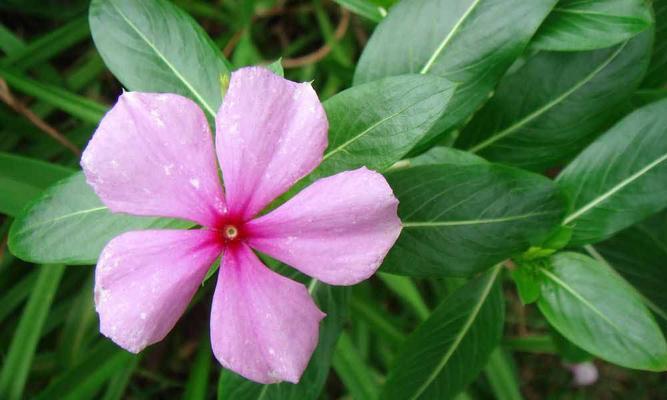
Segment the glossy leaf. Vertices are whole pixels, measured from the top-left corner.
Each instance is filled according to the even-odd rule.
[[[664,211],[648,220],[624,230],[607,240],[596,245],[595,248],[613,268],[617,271],[643,295],[645,302],[654,314],[663,328],[663,332],[667,332],[667,292],[664,287],[667,277],[667,269],[664,264],[667,259],[667,212]]]
[[[573,235],[570,244],[584,244],[597,242],[659,211],[667,206],[667,107],[667,98],[642,108],[627,116],[597,140],[577,157],[558,177],[557,182],[570,197],[573,211],[566,217],[564,224],[573,226]]]
[[[432,315],[409,336],[396,359],[387,379],[381,398],[406,400],[423,399],[447,399],[452,398],[474,380],[477,375],[485,366],[489,357],[501,340],[504,315],[504,305],[500,285],[496,282],[501,266],[496,266],[485,274],[472,280],[449,296],[433,311]]]
[[[642,86],[646,88],[655,88],[664,87],[667,82],[667,0],[652,0],[655,16],[655,33],[656,37],[651,62],[646,76]]]
[[[415,75],[407,75],[388,78],[353,87],[336,95],[323,103],[330,123],[328,147],[324,155],[322,163],[312,176],[328,175],[338,172],[365,166],[372,169],[384,170],[407,154],[428,131],[445,110],[455,87],[448,80],[433,76]]]
[[[333,352],[347,314],[348,288],[342,287],[333,287],[311,280],[309,287],[314,296],[319,308],[328,314],[320,325],[320,336],[318,345],[307,367],[298,384],[284,383],[267,385],[263,385],[247,380],[228,370],[223,370],[220,375],[218,387],[218,399],[259,400],[304,400],[317,399],[325,384],[329,371]]]
[[[214,117],[221,103],[222,95],[219,78],[230,71],[227,64],[220,52],[203,30],[190,16],[166,0],[93,0],[90,5],[89,16],[91,31],[95,44],[106,65],[128,90],[150,92],[167,92],[181,94],[198,102],[209,117]]]
[[[120,214],[112,214],[87,184],[82,173],[77,173],[46,190],[14,221],[9,234],[9,246],[13,254],[27,261],[71,264],[94,264],[104,246],[110,240],[121,233],[133,230],[157,228],[188,228],[194,223],[162,218],[138,217]]]
[[[528,59],[522,66],[502,80],[494,96],[476,115],[461,133],[455,146],[477,153],[487,159],[538,170],[553,166],[573,156],[616,119],[623,104],[640,84],[649,62],[653,31],[650,30],[625,43],[612,48],[587,52],[566,53],[556,52],[542,52]]]
[[[45,189],[52,184],[74,173],[74,170],[54,164],[1,152],[0,153],[0,187],[2,187],[2,196],[0,196],[0,213],[12,216],[18,215],[25,205],[36,197]]]
[[[649,4],[644,0],[560,0],[552,12],[539,29],[531,44],[535,48],[544,50],[565,51],[578,51],[591,50],[613,46],[636,35],[651,26],[653,22],[653,18]]]
[[[391,8],[388,16],[378,25],[363,52],[355,73],[355,85],[388,76],[412,73],[434,74],[460,84],[449,105],[448,110],[422,141],[427,144],[444,132],[463,123],[487,98],[500,78],[524,50],[530,39],[556,2],[556,0],[511,0],[507,1],[485,0],[406,0]]]
[[[667,344],[657,324],[634,290],[607,267],[591,258],[581,254],[565,252],[551,257],[551,266],[539,269],[543,276],[540,299],[537,304],[545,317],[563,336],[578,346],[594,355],[613,363],[629,368],[657,371],[667,370]]]
[[[383,271],[414,276],[466,276],[483,270],[545,239],[551,230],[559,224],[564,213],[564,199],[553,182],[541,176],[512,168],[488,163],[476,165],[463,165],[445,164],[414,167],[389,173],[387,178],[399,201],[399,212],[404,228],[397,242],[384,261]]]

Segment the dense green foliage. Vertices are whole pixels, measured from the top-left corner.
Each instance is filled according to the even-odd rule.
[[[279,0],[231,1],[179,0],[9,0],[0,3],[0,344],[0,399],[77,399],[376,399],[667,398],[667,269],[667,0],[353,0],[284,2]],[[166,340],[132,356],[100,335],[92,297],[93,267],[104,245],[117,234],[137,229],[193,226],[187,222],[110,213],[87,184],[77,163],[99,120],[123,90],[179,93],[199,103],[211,122],[223,99],[230,72],[245,65],[264,65],[294,81],[312,81],[329,118],[329,144],[322,164],[298,185],[364,165],[385,175],[399,201],[402,234],[374,278],[353,287],[335,287],[313,280],[267,257],[268,266],[304,283],[327,316],[322,322],[318,346],[299,384],[258,385],[220,367],[211,354],[208,325],[214,281],[206,278],[185,315]],[[574,386],[565,366],[593,361],[601,376],[591,387]]]

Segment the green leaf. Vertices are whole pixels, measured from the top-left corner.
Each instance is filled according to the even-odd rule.
[[[551,336],[558,355],[559,355],[564,362],[569,363],[581,363],[593,360],[593,356],[576,345],[567,339],[554,329],[551,329],[550,336]]]
[[[32,79],[7,67],[0,66],[0,77],[4,78],[11,87],[28,95],[32,96],[66,112],[69,114],[86,122],[97,124],[107,110],[107,106],[87,98],[80,96],[56,86],[40,82]]]
[[[449,147],[441,146],[436,146],[416,157],[409,159],[409,166],[414,166],[438,164],[474,165],[482,164],[487,162],[486,160],[472,153]]]
[[[655,44],[650,65],[642,87],[649,88],[655,88],[664,87],[667,82],[667,0],[653,0],[652,4],[655,12],[656,36]]]
[[[94,398],[95,393],[99,392],[106,382],[117,376],[119,372],[128,369],[133,369],[139,356],[129,353],[108,340],[103,340],[87,352],[87,357],[75,367],[64,371],[58,376],[42,391],[32,400],[49,400],[53,399],[68,400],[78,400],[84,398]]]
[[[624,104],[630,97],[641,81],[648,65],[652,43],[653,29],[616,47],[588,52],[565,53],[559,52],[541,52],[530,58],[519,68],[501,81],[494,96],[476,115],[460,134],[455,146],[478,154],[489,160],[537,170],[548,168],[574,156],[598,134],[609,126],[618,116]]]
[[[581,51],[598,49],[612,46],[630,38],[650,27],[654,21],[649,4],[644,0],[561,0],[541,26],[531,44],[535,48],[543,50],[566,51]]]
[[[573,234],[570,245],[597,242],[659,211],[667,206],[667,187],[665,183],[667,179],[667,98],[639,109],[623,119],[586,149],[559,175],[557,182],[570,197],[573,211],[565,218],[564,224],[573,226]]]
[[[285,383],[266,385],[261,385],[245,379],[228,370],[221,371],[218,387],[218,399],[253,400],[301,400],[318,399],[328,376],[333,352],[347,314],[349,289],[342,287],[334,287],[319,283],[313,280],[309,288],[321,310],[325,312],[327,316],[320,325],[320,336],[318,345],[307,367],[298,384]]]
[[[407,154],[444,112],[455,86],[448,80],[433,76],[414,75],[392,77],[353,87],[340,93],[325,101],[324,105],[330,125],[328,148],[325,152],[322,163],[316,170],[312,176],[330,175],[334,173],[364,166],[373,169],[382,170],[387,168]]]
[[[512,271],[511,276],[515,283],[521,301],[524,305],[533,303],[538,300],[540,293],[540,276],[537,272],[535,266],[531,264],[520,265]]]
[[[222,95],[219,88],[219,77],[230,72],[229,66],[219,50],[198,24],[187,14],[166,0],[93,0],[90,5],[89,16],[91,31],[95,44],[106,65],[128,90],[151,92],[164,92],[177,93],[191,98],[200,104],[209,117],[214,117],[222,101]]]
[[[49,188],[17,217],[10,230],[9,237],[9,246],[13,254],[22,259],[33,262],[76,264],[94,264],[106,243],[114,237],[126,231],[156,228],[185,228],[193,226],[194,223],[163,218],[138,217],[121,214],[112,214],[87,184],[83,173],[79,172]]]
[[[355,347],[349,335],[343,332],[340,337],[333,358],[333,366],[336,373],[342,381],[353,399],[358,400],[374,400],[378,397],[377,383],[372,374],[370,369],[364,362],[359,352]]]
[[[422,140],[421,146],[434,140],[444,132],[460,125],[485,101],[499,80],[511,65],[522,53],[536,30],[555,4],[557,0],[509,0],[500,2],[495,0],[408,0],[396,4],[390,11],[388,16],[378,25],[363,52],[356,70],[354,80],[355,84],[372,81],[384,77],[412,73],[432,74],[443,77],[459,85],[448,107],[448,111]]]
[[[630,286],[607,267],[591,258],[577,253],[561,253],[551,257],[551,268],[540,268],[543,278],[540,298],[538,304],[540,310],[552,326],[567,339],[588,352],[610,362],[629,368],[657,371],[667,370],[667,344],[658,326],[638,295]]]
[[[449,296],[414,333],[410,335],[402,348],[389,373],[381,398],[406,400],[423,399],[448,399],[453,397],[471,383],[486,364],[489,357],[501,340],[504,316],[504,305],[500,286],[496,281],[501,267],[498,265],[483,275],[472,280]]]
[[[78,17],[63,26],[48,33],[41,37],[34,40],[28,45],[23,47],[4,58],[0,64],[5,65],[11,65],[17,69],[22,71],[45,62],[56,55],[61,54],[64,50],[85,39],[89,38],[89,30],[87,18],[83,17]]]
[[[268,69],[274,73],[282,77],[284,77],[284,70],[282,64],[282,58],[279,58],[279,59],[265,66]]]
[[[381,273],[377,273],[377,277],[397,296],[403,300],[414,312],[420,320],[424,320],[429,316],[430,311],[420,294],[418,288],[410,278],[391,274]]]
[[[403,224],[403,230],[397,242],[389,253],[383,264],[383,271],[414,276],[466,276],[483,270],[543,240],[562,219],[564,212],[564,200],[555,184],[547,178],[509,167],[488,163],[476,165],[462,165],[446,164],[422,166],[395,171],[388,174],[387,178],[399,202],[398,212]]]
[[[188,378],[183,395],[183,400],[206,400],[207,398],[210,372],[212,363],[212,354],[209,333],[207,329],[201,337],[195,359]]]
[[[356,14],[366,18],[374,22],[379,22],[387,15],[387,11],[384,7],[373,4],[373,2],[368,0],[335,0],[336,3]]]
[[[489,382],[496,400],[519,400],[523,399],[519,388],[520,384],[516,368],[509,353],[501,347],[497,347],[490,356],[485,369],[485,374]]]
[[[645,302],[654,313],[664,332],[667,332],[667,292],[664,287],[667,280],[667,269],[664,262],[667,258],[667,212],[664,211],[648,220],[624,230],[607,240],[596,245],[595,248],[611,266],[633,285],[644,297]]]
[[[16,216],[25,206],[29,202],[38,196],[42,191],[55,182],[68,176],[74,173],[74,170],[54,164],[1,152],[0,153],[0,185],[3,189],[3,194],[0,198],[0,213],[12,216]]]
[[[52,303],[64,270],[64,265],[47,265],[38,267],[40,271],[27,304],[21,316],[18,327],[17,327],[0,371],[0,398],[10,400],[21,399],[39,339],[42,333],[42,329]]]
[[[141,356],[130,358],[130,361],[126,364],[112,376],[110,377],[108,385],[104,395],[100,400],[122,400],[130,380],[139,363]]]

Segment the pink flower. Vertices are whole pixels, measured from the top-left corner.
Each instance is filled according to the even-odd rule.
[[[110,241],[99,258],[95,279],[95,301],[102,333],[127,350],[137,352],[163,339],[182,315],[212,263],[223,255],[211,311],[211,340],[214,353],[223,366],[259,383],[298,382],[318,342],[319,321],[324,317],[304,286],[266,268],[251,249],[260,251],[326,283],[336,285],[352,285],[373,275],[401,231],[396,198],[382,175],[364,168],[320,179],[276,209],[258,217],[258,213],[321,162],[327,143],[328,121],[317,96],[309,84],[290,82],[262,68],[243,68],[232,74],[230,86],[216,118],[216,151],[225,187],[223,195],[210,130],[204,114],[194,102],[178,95],[126,92],[104,117],[84,153],[81,162],[88,182],[110,211],[139,215],[173,217],[194,221],[203,228],[190,230],[153,230],[126,232]]]

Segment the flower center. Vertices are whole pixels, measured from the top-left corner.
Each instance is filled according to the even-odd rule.
[[[228,240],[233,240],[237,238],[239,234],[238,230],[235,226],[231,225],[226,225],[223,229],[223,233],[224,237]]]

